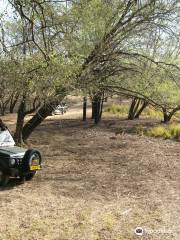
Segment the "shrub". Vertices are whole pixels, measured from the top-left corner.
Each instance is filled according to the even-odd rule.
[[[169,131],[171,135],[171,137],[179,141],[180,141],[180,124],[171,124],[169,127]]]
[[[149,130],[148,133],[149,136],[157,137],[170,138],[170,136],[168,130],[162,126],[159,126],[155,127]]]
[[[150,136],[157,137],[161,137],[165,139],[174,139],[178,141],[180,141],[180,124],[172,124],[166,127],[162,126],[158,126],[151,129],[147,132],[147,135]]]

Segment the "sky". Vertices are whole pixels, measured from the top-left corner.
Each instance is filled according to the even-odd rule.
[[[7,1],[5,0],[0,0],[0,13],[1,13],[5,10],[7,5]]]
[[[7,0],[0,0],[0,15],[5,12],[6,12],[6,16],[9,17],[10,17],[11,13],[11,9],[10,4],[9,5]]]

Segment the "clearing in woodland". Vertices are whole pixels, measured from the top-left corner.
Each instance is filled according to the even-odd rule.
[[[157,123],[147,119],[131,121],[124,120],[120,118],[113,118],[109,114],[104,116],[102,122],[97,126],[93,126],[91,119],[84,123],[81,119],[81,109],[76,106],[63,116],[51,116],[37,128],[28,141],[29,147],[34,147],[40,150],[43,155],[44,162],[43,169],[32,181],[21,184],[17,181],[12,180],[7,188],[1,188],[0,195],[0,240],[118,240],[140,239],[133,231],[138,227],[142,227],[145,232],[141,239],[163,240],[168,239],[180,239],[180,177],[179,173],[180,143],[170,140],[157,139],[126,132],[118,132],[119,127],[130,129],[140,126],[146,128]],[[4,118],[9,127],[14,130],[15,115],[9,115]]]

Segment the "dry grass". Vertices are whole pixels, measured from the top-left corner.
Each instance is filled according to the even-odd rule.
[[[180,153],[179,143],[168,140],[167,141],[123,133],[118,134],[117,129],[120,125],[131,128],[139,122],[125,121],[118,119],[106,119],[97,127],[93,127],[91,122],[85,124],[77,119],[73,120],[69,118],[78,118],[80,112],[76,109],[63,117],[59,116],[48,119],[35,131],[29,141],[29,146],[38,148],[43,153],[44,165],[43,170],[30,182],[20,185],[16,181],[12,181],[8,187],[0,190],[0,240],[121,240],[150,239],[154,240],[179,239],[180,229],[178,229],[180,225],[179,217],[180,211],[179,201],[180,193],[179,165]],[[138,225],[150,231],[141,238],[134,235],[134,230]],[[8,116],[8,121],[13,130],[14,118]],[[141,127],[149,124],[140,120]]]

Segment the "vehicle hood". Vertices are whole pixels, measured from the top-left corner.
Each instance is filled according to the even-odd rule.
[[[0,157],[4,157],[17,158],[23,158],[24,155],[27,150],[27,149],[22,148],[17,146],[13,146],[7,147],[3,146],[5,147],[0,147]]]

